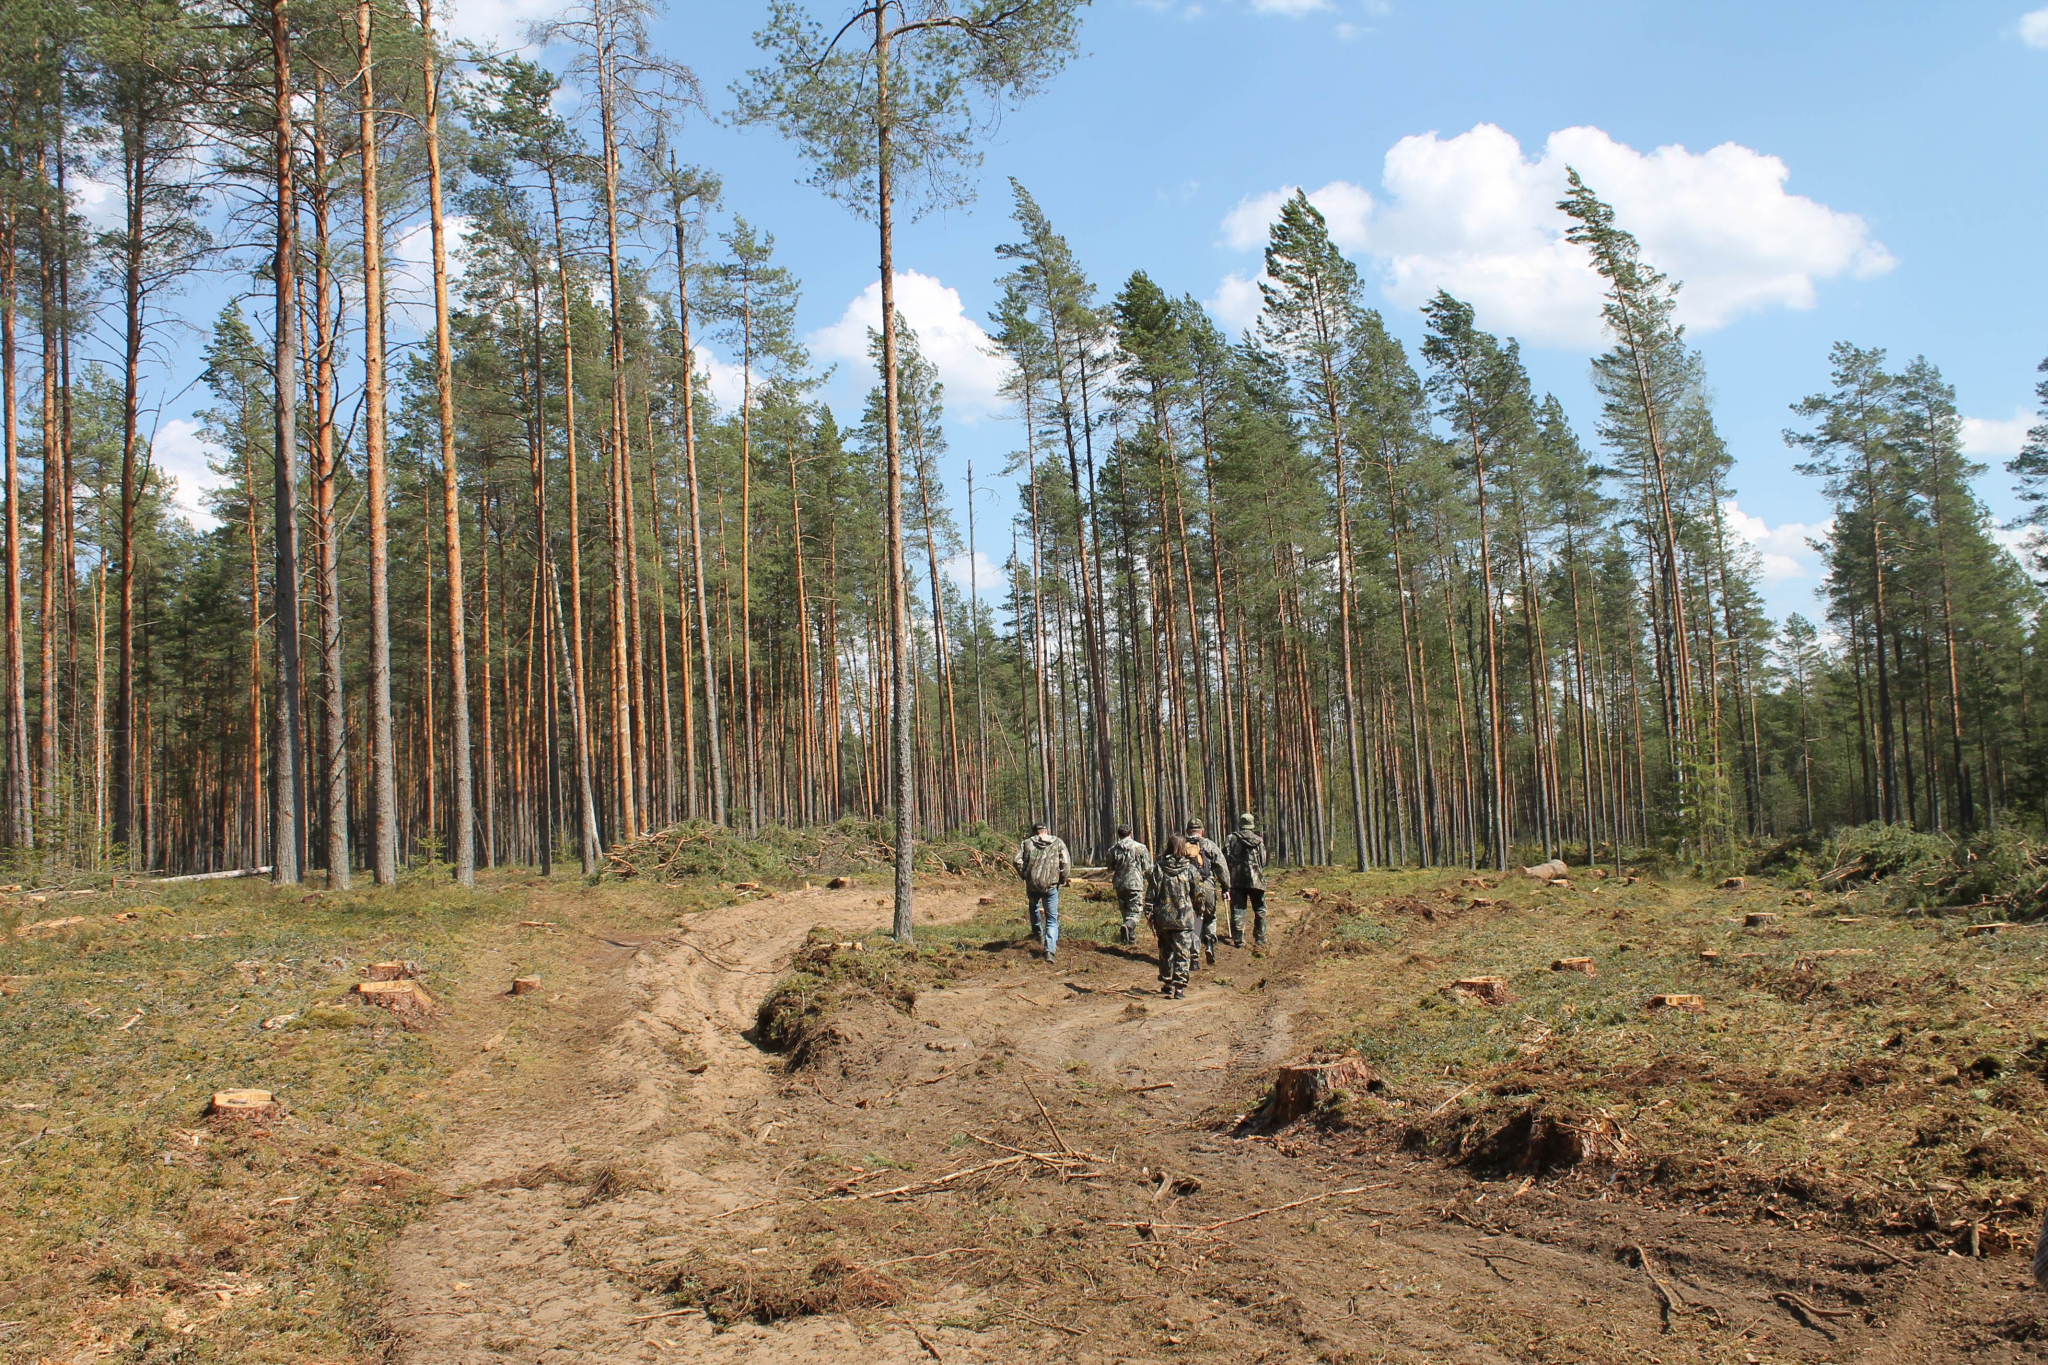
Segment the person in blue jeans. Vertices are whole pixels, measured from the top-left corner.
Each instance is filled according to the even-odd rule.
[[[1025,886],[1028,910],[1033,937],[1042,941],[1046,963],[1056,963],[1059,931],[1058,914],[1059,888],[1068,882],[1072,864],[1070,853],[1063,840],[1052,834],[1044,823],[1038,823],[1019,847],[1013,865]]]

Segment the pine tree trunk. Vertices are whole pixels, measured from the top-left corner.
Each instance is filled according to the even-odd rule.
[[[373,80],[372,0],[359,0],[356,11],[363,226],[366,505],[369,537],[370,631],[370,780],[372,792],[371,868],[376,885],[395,885],[398,873],[398,809],[392,692],[388,531],[389,503],[386,429],[384,291],[376,103]]]
[[[275,407],[273,612],[278,653],[272,813],[272,880],[282,886],[303,881],[298,855],[304,822],[298,588],[296,369],[296,199],[289,33],[285,0],[269,0],[269,31],[273,64],[273,93],[276,236],[273,262],[275,355],[273,394]]]

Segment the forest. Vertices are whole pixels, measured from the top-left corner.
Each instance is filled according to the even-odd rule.
[[[429,0],[15,0],[0,38],[0,418],[5,430],[5,859],[25,879],[266,868],[280,884],[522,864],[599,871],[606,852],[676,825],[874,825],[907,883],[916,839],[1047,821],[1089,858],[1126,822],[1152,838],[1194,816],[1220,830],[1251,811],[1286,863],[1476,867],[1659,854],[1699,870],[1735,865],[1772,842],[1872,822],[1961,836],[2040,819],[2038,587],[1978,495],[1954,392],[1934,359],[1839,343],[1824,391],[1788,396],[1785,442],[1832,503],[1821,621],[1767,613],[1756,555],[1728,520],[1733,463],[1669,279],[1599,191],[1573,174],[1556,212],[1604,290],[1597,428],[1579,432],[1484,315],[1440,292],[1409,349],[1303,194],[1270,227],[1257,325],[1231,336],[1190,295],[1144,273],[1094,277],[1034,187],[1008,182],[1014,229],[988,262],[1014,454],[951,506],[945,384],[894,305],[896,214],[965,199],[982,173],[985,116],[1030,98],[1075,54],[1083,0],[888,0],[822,19],[788,0],[764,5],[757,71],[720,93],[651,43],[649,0],[578,0],[520,56],[445,41]],[[884,303],[866,405],[834,413],[796,323],[801,282],[776,257],[774,234],[690,157],[692,121],[717,116],[787,136],[877,254]],[[181,516],[153,452],[171,349],[203,350],[204,430],[220,476],[205,529]],[[431,246],[432,323],[419,345],[392,345],[392,242],[424,229]],[[2048,517],[2048,424],[2007,470],[2025,504]],[[1002,582],[969,593],[949,566],[987,556]],[[737,401],[713,396],[707,344],[738,370]],[[112,187],[117,225],[88,220],[84,184]]]

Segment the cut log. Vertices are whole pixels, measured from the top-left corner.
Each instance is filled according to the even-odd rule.
[[[386,982],[415,979],[421,974],[417,962],[404,960],[371,963],[366,966],[365,973],[368,980],[374,982]]]
[[[842,875],[831,878],[827,884],[828,888],[837,890],[850,888],[853,884],[851,878]]]
[[[1750,912],[1744,916],[1744,928],[1765,928],[1777,926],[1780,921],[1780,916],[1771,912]]]
[[[206,1111],[207,1117],[231,1121],[263,1120],[277,1117],[281,1110],[272,1092],[258,1089],[233,1089],[213,1093]]]
[[[1555,960],[1551,965],[1551,970],[1555,972],[1575,972],[1589,976],[1597,975],[1597,970],[1592,959],[1588,957],[1568,957]]]
[[[391,1011],[407,1023],[423,1021],[434,1017],[439,1011],[437,1003],[414,979],[392,981],[363,981],[354,986],[354,992],[365,1001]]]
[[[1547,885],[1555,888],[1570,889],[1572,883],[1568,878],[1561,876],[1551,878]]]
[[[1333,1059],[1311,1057],[1308,1061],[1280,1067],[1271,1091],[1258,1116],[1261,1123],[1274,1127],[1285,1126],[1311,1114],[1342,1089],[1366,1090],[1376,1085],[1376,1077],[1364,1060],[1355,1054]]]
[[[1704,1002],[1701,996],[1694,994],[1658,994],[1650,997],[1645,1001],[1644,1008],[1651,1011],[1678,1010],[1697,1013],[1704,1011]]]
[[[1965,936],[1991,936],[2013,927],[2010,923],[1990,922],[1966,926]]]
[[[1455,998],[1470,998],[1489,1005],[1505,1004],[1513,998],[1504,979],[1494,976],[1481,976],[1454,980],[1443,992]]]
[[[509,994],[516,996],[532,994],[539,992],[542,984],[539,976],[520,976],[513,979],[510,987]]]
[[[1718,889],[1727,890],[1743,890],[1746,886],[1746,879],[1741,876],[1730,876],[1718,883]]]

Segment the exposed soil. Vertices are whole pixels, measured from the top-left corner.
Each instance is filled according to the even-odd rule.
[[[441,1204],[397,1243],[388,1316],[394,1359],[424,1365],[506,1361],[939,1362],[1244,1360],[1253,1362],[2020,1361],[2048,1354],[2048,1310],[2014,1254],[1972,1259],[1637,1201],[1599,1175],[1609,1148],[1626,1140],[1591,1116],[1535,1110],[1472,1140],[1462,1163],[1344,1114],[1270,1133],[1249,1120],[1276,1065],[1298,1059],[1328,1031],[1309,1009],[1305,980],[1334,933],[1332,913],[1286,902],[1269,957],[1228,950],[1180,1002],[1161,999],[1148,955],[1071,941],[1055,969],[1007,938],[962,950],[944,980],[913,991],[849,996],[807,1027],[793,1057],[756,1046],[758,1009],[814,926],[851,938],[879,931],[886,913],[871,890],[793,892],[696,915],[661,937],[597,944],[606,983],[545,1002],[555,1027],[517,1066],[484,1059]],[[1885,1081],[1880,1073],[1844,1070],[1795,1088],[1756,1081],[1743,1092],[1760,1115]],[[975,889],[923,893],[923,918],[956,924],[977,914]]]

